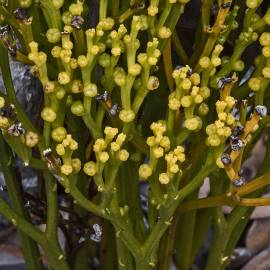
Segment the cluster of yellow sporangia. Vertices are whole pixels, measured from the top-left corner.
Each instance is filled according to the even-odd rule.
[[[58,137],[58,141],[62,142],[58,144],[56,146],[56,152],[62,159],[61,173],[65,175],[70,175],[70,174],[79,172],[81,168],[81,163],[80,159],[76,158],[72,158],[72,155],[74,151],[78,149],[78,143],[74,140],[70,134],[67,134],[63,139],[62,141]],[[54,135],[57,130],[60,134],[60,128],[58,128],[58,129],[54,131]]]
[[[202,120],[200,116],[204,116],[208,113],[209,109],[207,103],[203,101],[206,100],[210,95],[210,89],[206,86],[200,86],[201,79],[199,73],[192,73],[190,66],[184,66],[174,70],[172,75],[175,81],[176,89],[169,96],[168,106],[171,111],[178,111],[181,107],[184,109],[185,119],[184,125],[188,130],[192,131],[196,131],[202,128]]]
[[[158,9],[159,1],[155,0],[151,0],[150,3],[150,4],[147,10],[148,15],[152,17],[156,16],[159,12],[159,7]],[[174,4],[178,2],[179,3],[183,4],[187,4],[190,0],[168,0],[169,4]]]
[[[234,116],[232,115],[231,111],[236,102],[234,98],[232,96],[228,96],[223,100],[218,100],[216,103],[216,109],[218,117],[218,120],[211,124],[206,127],[206,132],[208,136],[206,140],[207,145],[216,147],[217,146],[221,145],[231,134],[231,129],[234,124],[235,124],[236,120]]]
[[[121,149],[122,146],[127,136],[123,133],[118,134],[118,130],[119,129],[107,126],[104,130],[105,135],[105,139],[101,138],[96,140],[93,146],[93,150],[95,153],[96,161],[90,161],[84,164],[84,168],[83,169],[86,174],[90,176],[93,176],[97,174],[101,174],[103,170],[105,163],[110,159],[117,160],[122,162],[128,160],[129,156],[129,152],[125,149]]]
[[[112,30],[115,23],[114,19],[108,17],[101,20],[95,28],[91,28],[85,31],[86,47],[86,53],[74,58],[73,50],[74,44],[71,38],[73,28],[68,17],[63,15],[65,25],[61,33],[59,29],[53,28],[48,29],[46,36],[50,43],[59,43],[61,40],[61,45],[55,45],[51,51],[51,55],[56,58],[63,70],[58,73],[57,80],[49,80],[47,72],[47,54],[38,50],[38,43],[33,41],[29,45],[30,51],[28,58],[36,65],[32,68],[39,77],[44,89],[45,93],[49,94],[50,102],[47,103],[41,114],[43,120],[52,123],[56,120],[58,109],[57,102],[62,99],[67,93],[78,94],[82,93],[84,97],[90,99],[98,95],[98,86],[91,81],[91,72],[96,61],[104,68],[112,67],[113,81],[120,87],[121,91],[122,110],[119,113],[119,119],[126,123],[133,121],[135,117],[135,113],[131,105],[131,98],[128,94],[133,84],[139,85],[149,91],[157,89],[159,85],[159,79],[155,76],[150,76],[150,67],[156,65],[161,54],[158,48],[159,40],[155,38],[147,43],[147,48],[145,53],[141,52],[137,55],[137,51],[140,46],[140,42],[137,36],[139,32],[148,29],[147,15],[133,16],[130,33],[127,33],[126,27],[121,23],[117,30]],[[72,113],[78,116],[83,116],[88,108],[85,108],[82,100],[78,99],[74,101],[70,94],[69,99]],[[72,4],[68,12],[72,16],[78,16],[82,11],[82,6],[79,0],[77,4]],[[127,73],[122,67],[116,66],[119,58],[125,51],[127,55]],[[75,69],[81,68],[82,79],[76,77]],[[161,38],[166,38],[165,29],[161,28]],[[105,52],[106,48],[110,49],[111,54]],[[168,28],[166,32],[171,32]],[[144,69],[145,73],[141,74]]]
[[[175,149],[171,149],[171,145],[169,137],[163,134],[166,132],[166,125],[165,121],[161,121],[157,122],[153,122],[150,127],[153,132],[154,136],[147,137],[147,143],[150,148],[150,158],[148,163],[140,165],[139,170],[139,175],[142,179],[147,180],[152,174],[155,169],[156,169],[157,163],[160,158],[164,158],[167,164],[167,168],[166,172],[160,173],[159,176],[159,180],[161,184],[168,184],[173,178],[176,173],[180,172],[180,164],[185,161],[184,147],[178,145]]]

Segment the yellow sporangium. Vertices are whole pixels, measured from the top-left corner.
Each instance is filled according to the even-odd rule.
[[[0,109],[2,109],[5,105],[5,99],[2,97],[0,97]]]
[[[56,113],[52,108],[48,107],[44,107],[41,113],[41,116],[44,121],[50,122],[50,123],[55,121],[56,117]]]
[[[68,175],[72,174],[73,170],[72,166],[67,164],[63,164],[61,167],[61,173],[68,176]]]
[[[0,117],[0,128],[7,129],[10,125],[8,118],[1,116]]]
[[[160,121],[158,122],[153,122],[150,126],[150,128],[153,132],[155,136],[162,135],[163,135],[166,130],[166,124],[164,122]]]
[[[158,7],[156,6],[149,6],[147,10],[148,11],[148,15],[153,17],[154,16],[158,13]]]
[[[123,162],[128,160],[129,156],[129,154],[127,150],[126,149],[122,149],[117,153],[117,157],[120,161],[124,161]]]
[[[94,153],[95,152],[97,153],[102,151],[106,149],[107,148],[107,144],[104,139],[100,138],[96,140],[93,146]]]
[[[81,169],[81,163],[80,159],[76,158],[71,160],[71,165],[73,169],[74,174],[75,173],[78,173]]]
[[[91,83],[89,84],[85,86],[84,85],[83,92],[86,97],[95,97],[97,95],[98,91],[97,89],[97,85],[93,83]]]
[[[179,109],[181,105],[181,103],[177,98],[176,99],[172,93],[169,97],[169,101],[168,106],[171,110],[179,110]]]
[[[105,151],[101,151],[103,152],[99,152],[97,155],[98,160],[103,163],[106,163],[109,159],[109,154]]]
[[[35,147],[38,143],[39,142],[39,138],[38,134],[32,131],[28,131],[25,136],[25,142],[26,146],[27,146],[31,148]]]
[[[104,130],[104,134],[106,135],[105,138],[105,142],[108,144],[112,141],[117,134],[118,133],[118,129],[117,128],[109,127],[111,126],[106,126]]]
[[[121,119],[124,123],[128,123],[133,121],[135,117],[135,113],[131,110],[121,110],[119,114],[119,115],[120,121]]]
[[[250,87],[250,89],[256,92],[260,90],[261,88],[261,81],[262,81],[260,77],[253,77],[255,78],[251,78],[248,82],[248,86]]]
[[[170,29],[170,28],[164,26],[162,27],[158,30],[158,35],[161,39],[165,39],[169,38],[172,34],[171,30]]]
[[[153,147],[152,152],[154,157],[158,159],[161,158],[164,154],[164,149],[161,147]]]
[[[92,161],[88,161],[90,162],[85,163],[83,169],[83,170],[85,173],[86,174],[90,176],[94,176],[97,172],[97,170],[96,163]]]
[[[165,185],[169,183],[170,182],[170,178],[168,174],[166,173],[163,173],[159,174],[159,181],[160,183]]]
[[[52,139],[57,142],[62,142],[65,138],[67,134],[67,132],[65,128],[63,127],[58,127],[54,129],[53,128],[51,135]]]
[[[66,155],[65,154],[65,146],[64,148],[63,144],[57,144],[56,149],[56,153],[60,156]]]
[[[185,127],[189,130],[193,131],[197,131],[197,130],[201,129],[202,125],[202,121],[200,117],[196,116],[189,118],[185,120]]]
[[[144,180],[148,179],[152,174],[152,168],[147,164],[142,164],[141,166],[140,164],[139,170],[139,174],[140,178],[142,178]]]

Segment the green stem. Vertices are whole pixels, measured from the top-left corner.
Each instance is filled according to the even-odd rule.
[[[172,225],[167,231],[164,235],[161,241],[161,243],[159,249],[159,257],[162,257],[163,259],[159,261],[157,270],[166,270],[170,269],[172,263],[172,259],[174,251],[174,243],[176,235],[177,220],[178,219],[174,220]]]
[[[171,11],[167,21],[166,24],[166,26],[170,28],[173,31],[176,25],[179,20],[180,16],[183,14],[184,10],[184,4],[176,3]],[[161,52],[162,52],[165,47],[168,40],[167,39],[163,39],[160,41],[159,48]]]
[[[115,18],[118,16],[119,12],[119,8],[120,0],[113,0],[112,3],[112,17]]]
[[[28,50],[29,51],[30,51],[29,47],[29,43],[33,41],[33,35],[32,28],[31,24],[21,23],[20,26],[21,32],[23,36],[25,45]]]
[[[77,56],[82,55],[85,53],[86,49],[85,43],[85,39],[83,30],[75,30],[73,31],[73,35],[75,42],[75,48],[76,54]]]
[[[105,189],[103,193],[102,194],[102,207],[107,207],[110,202],[111,202],[113,195],[113,189],[115,185],[115,180],[117,176],[120,165],[121,164],[112,164],[109,168],[108,177],[106,177]]]
[[[223,213],[221,213],[221,208],[217,208],[216,211],[216,218],[215,233],[215,237],[211,245],[210,253],[208,259],[207,265],[206,266],[206,270],[219,269],[221,265],[225,262],[225,258],[223,257],[224,249],[228,240],[230,234],[230,230],[228,224],[224,218]]]
[[[129,251],[126,247],[122,242],[121,240],[117,238],[116,241],[117,250],[118,264],[118,269],[121,270],[127,269],[132,270],[133,268],[134,270],[132,257]]]
[[[82,206],[82,207],[90,212],[102,217],[106,217],[105,215],[99,207],[95,204],[86,198],[80,191],[75,184],[73,180],[72,182],[73,179],[69,179],[70,191],[71,196],[73,197],[77,205],[78,204]]]
[[[137,93],[132,104],[132,110],[133,110],[135,114],[137,114],[145,98],[149,92],[147,88],[147,84],[150,74],[150,69],[149,67],[145,67],[142,74],[142,84]]]
[[[97,125],[93,118],[92,118],[90,114],[87,114],[83,116],[83,119],[85,124],[91,133],[91,134],[96,141],[97,138],[101,138],[103,137],[99,127]]]
[[[179,225],[177,242],[178,248],[179,268],[183,270],[189,270],[192,263],[191,259],[191,255],[193,250],[193,242],[196,223],[196,211],[193,210],[188,212],[181,215]]]
[[[22,216],[16,213],[0,196],[0,213],[4,216],[10,221],[20,230],[31,238],[38,243],[42,245],[43,245],[45,241],[45,237],[43,233],[29,222],[25,220]]]
[[[166,1],[166,3],[165,8],[164,8],[158,21],[158,23],[156,29],[160,29],[165,23],[170,13],[172,8],[172,4],[170,3],[168,2],[170,1]]]
[[[207,34],[205,30],[210,24],[211,12],[211,10],[213,6],[213,0],[208,0],[210,1],[202,1],[201,14],[202,14],[201,19],[200,28],[198,25],[197,34],[199,31],[199,36],[200,42],[195,43],[195,46],[193,54],[190,59],[189,62],[189,64],[192,68],[196,64],[204,48],[206,40],[207,40]]]
[[[105,18],[106,18],[107,14],[107,12],[108,0],[100,0],[99,6],[100,4],[99,11],[99,19],[100,21]]]
[[[58,219],[59,213],[57,195],[57,184],[55,180],[51,174],[47,171],[45,171],[43,175],[44,175],[45,185],[46,189],[47,203],[47,216],[46,231],[46,235],[47,239],[55,242],[58,243],[57,234]]]
[[[137,258],[142,256],[142,253],[139,242],[137,240],[132,234],[129,228],[126,226],[125,221],[122,217],[118,216],[112,216],[114,217],[109,217],[109,219],[114,226],[117,236],[119,233],[119,237],[120,237],[122,241],[129,250],[134,257]]]
[[[56,28],[60,30],[61,30],[61,24],[62,26],[61,20],[61,16],[60,11],[56,9],[53,5],[51,0],[41,0],[40,3],[42,7],[42,10],[48,26],[50,27],[48,28]]]
[[[128,9],[121,14],[118,18],[118,22],[121,23],[122,23],[130,17],[135,13],[135,9],[130,9],[130,8]]]
[[[168,116],[167,124],[168,128],[168,132],[170,140],[173,141],[175,140],[174,132],[175,122],[175,116],[176,112],[172,110],[169,109]]]
[[[69,265],[68,265],[64,255],[62,252],[54,242],[51,242],[48,240],[47,239],[43,246],[43,248],[45,252],[48,257],[49,264],[49,268],[51,266],[53,270],[70,270],[70,269]]]
[[[126,80],[126,84],[122,87],[121,88],[121,100],[123,108],[127,110],[131,109],[131,90],[135,80],[135,77],[129,74],[128,75]]]
[[[139,260],[137,261],[136,262],[136,270],[148,270],[152,268],[150,265],[140,260]]]
[[[94,241],[88,240],[90,241],[85,241],[83,244],[76,253],[76,257],[73,264],[73,268],[71,269],[78,270],[89,270],[89,257],[94,257],[95,255],[95,250],[94,245],[96,244],[92,242]],[[104,231],[104,225],[103,227],[103,233]],[[101,269],[103,269],[102,267]]]
[[[183,47],[179,38],[176,30],[175,30],[172,35],[172,41],[174,46],[174,50],[175,49],[180,61],[181,62],[186,64],[188,61],[188,57]]]
[[[168,200],[167,204],[161,207],[160,214],[160,218],[154,227],[144,244],[142,248],[144,256],[141,260],[148,261],[154,250],[158,245],[161,238],[166,231],[169,225],[168,221],[170,221],[174,214],[176,209],[181,201],[200,186],[205,177],[214,169],[211,165],[212,161],[208,160],[205,165],[193,179],[193,180],[178,192],[172,198]]]
[[[0,150],[1,148],[0,162],[4,176],[5,181],[11,201],[14,210],[18,213],[27,221],[30,219],[24,207],[24,203],[19,185],[18,179],[11,167],[9,162],[14,163],[12,156],[12,154],[10,150],[5,143],[1,131],[0,134]],[[28,236],[23,232],[19,229],[19,236],[23,254],[25,259],[26,264],[28,269],[42,270],[43,268],[42,263],[40,259],[40,255],[37,244]],[[31,224],[32,228],[34,226]]]
[[[35,169],[42,170],[47,170],[48,168],[46,163],[42,160],[34,158],[30,158],[29,162],[29,166]]]

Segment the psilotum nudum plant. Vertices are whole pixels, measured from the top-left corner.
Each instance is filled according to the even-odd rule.
[[[1,194],[8,193],[9,203],[0,196],[0,213],[16,227],[27,269],[40,270],[47,267],[51,270],[122,269],[145,270],[149,269],[168,270],[174,265],[179,270],[191,269],[210,229],[213,235],[204,270],[225,269],[230,262],[231,255],[248,221],[254,206],[270,205],[270,198],[261,196],[270,181],[270,141],[265,144],[266,154],[254,177],[247,179],[242,165],[250,156],[257,141],[270,130],[270,117],[267,109],[270,105],[270,4],[268,0],[94,0],[0,0],[0,63],[4,87],[0,93],[0,162],[5,184],[1,185]],[[10,61],[18,61],[30,67],[34,79],[39,81],[42,91],[36,90],[39,99],[30,101],[38,113],[31,116],[19,100],[13,82]],[[38,187],[31,195],[22,184],[21,165],[30,167],[37,176]],[[207,178],[209,189],[208,196],[200,198],[198,191]],[[231,206],[230,214],[223,214],[223,205]],[[24,95],[28,94],[21,83],[20,88]],[[64,244],[59,241],[60,232]]]

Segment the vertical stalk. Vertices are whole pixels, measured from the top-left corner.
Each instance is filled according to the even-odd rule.
[[[14,159],[13,161],[12,153],[5,143],[1,131],[0,133],[0,150],[1,148],[0,162],[4,175],[5,181],[11,201],[14,210],[25,219],[29,221],[29,216],[26,211],[24,207],[24,201],[21,193],[20,186],[18,179],[14,171],[10,165],[10,163],[14,164]],[[28,236],[26,234],[19,230],[19,237],[22,248],[22,250],[25,260],[28,269],[33,270],[42,270],[43,268],[42,263],[40,259],[41,257],[38,248],[37,244]]]
[[[48,239],[58,243],[57,232],[58,220],[59,212],[57,198],[57,185],[55,180],[51,174],[47,171],[46,170],[43,174],[44,176],[46,192],[47,202],[47,216],[46,231],[46,235]]]
[[[172,35],[172,42],[175,50],[179,58],[180,62],[184,63],[182,64],[187,64],[189,59],[187,53],[185,51],[184,47],[183,47],[181,42],[178,36],[178,34],[176,30],[175,29]]]
[[[127,269],[132,270],[134,269],[133,264],[133,260],[132,256],[129,251],[126,247],[122,242],[121,240],[117,238],[116,241],[117,250],[118,264],[118,269],[121,270]]]
[[[101,269],[106,270],[112,270],[117,269],[117,259],[115,239],[115,233],[113,228],[109,222],[105,221],[103,224],[103,235],[101,245],[101,255],[100,259],[101,265]],[[80,270],[82,269],[77,269]]]
[[[119,12],[119,8],[120,0],[113,0],[112,3],[112,17],[114,18],[118,16]]]
[[[203,180],[213,169],[211,166],[211,162],[212,161],[208,160],[205,165],[192,180],[192,181],[179,191],[178,194],[171,199],[168,199],[168,201],[160,210],[160,218],[154,227],[144,244],[142,248],[144,256],[143,258],[140,258],[141,262],[137,262],[147,264],[154,251],[159,244],[159,241],[166,231],[169,225],[168,221],[172,218],[180,202],[200,186]]]
[[[183,14],[184,10],[184,5],[179,3],[176,3],[172,9],[169,16],[168,15],[168,20],[166,22],[166,26],[173,30],[175,27],[181,15]],[[165,47],[168,40],[166,39],[164,39],[160,41],[159,49],[161,50],[161,53]]]
[[[196,221],[196,210],[193,210],[186,213],[179,218],[180,219],[178,231],[177,243],[178,253],[177,255],[179,259],[178,264],[179,262],[179,268],[183,270],[187,270],[190,269],[190,265],[192,264],[191,257],[192,252],[193,248],[193,242],[195,229]]]
[[[163,54],[163,61],[164,67],[167,83],[169,87],[169,90],[172,92],[174,88],[174,82],[172,76],[173,69],[172,58],[172,47],[171,45],[172,41],[170,37],[164,49]]]
[[[143,263],[139,261],[138,262],[136,265],[136,270],[150,270],[152,267],[149,265]]]
[[[158,262],[158,270],[167,270],[171,268],[172,261],[172,257],[174,252],[174,243],[176,235],[176,230],[178,222],[178,218],[175,218],[172,225],[167,231],[162,238],[161,241],[159,248],[159,257],[163,259]]]
[[[107,14],[107,12],[108,0],[100,0],[99,15],[99,19],[100,21],[105,18],[106,18]]]
[[[41,4],[43,13],[48,26],[50,27],[48,28],[56,28],[60,30],[61,30],[61,24],[62,26],[61,17],[60,11],[56,9],[53,5],[51,0],[41,0],[40,3]]]
[[[89,240],[90,241],[85,241],[83,244],[76,253],[76,256],[74,260],[72,269],[77,270],[89,270],[89,257],[94,257],[96,252],[95,244],[93,241]],[[103,268],[102,268],[100,269],[105,269]]]

